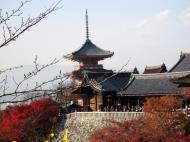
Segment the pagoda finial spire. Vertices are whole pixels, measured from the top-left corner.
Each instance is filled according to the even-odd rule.
[[[88,20],[88,12],[86,8],[86,39],[89,40],[89,33]]]

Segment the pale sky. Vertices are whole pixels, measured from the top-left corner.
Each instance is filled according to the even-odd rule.
[[[63,0],[62,4],[63,8],[49,16],[49,17],[33,28],[28,32],[19,37],[17,41],[10,44],[6,47],[0,48],[0,61],[1,69],[4,68],[19,65],[29,65],[33,62],[35,55],[38,55],[39,61],[43,64],[50,62],[53,58],[62,56],[72,52],[81,47],[81,46],[85,41],[85,9],[88,8],[89,20],[89,29],[91,41],[101,48],[115,52],[113,57],[102,62],[107,69],[120,69],[128,60],[131,56],[131,60],[128,67],[131,68],[135,66],[142,72],[146,65],[158,65],[164,62],[169,69],[176,63],[179,58],[180,52],[190,52],[190,0]],[[49,6],[55,0],[33,0],[23,11],[27,17],[29,15],[34,16],[41,11]],[[19,5],[19,0],[0,0],[0,7],[4,10],[10,10]],[[69,61],[63,60],[59,65],[64,66],[73,65],[73,63]]]

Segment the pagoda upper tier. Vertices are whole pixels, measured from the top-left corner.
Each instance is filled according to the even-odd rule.
[[[112,72],[111,70],[107,70],[103,68],[103,65],[99,64],[98,65],[98,61],[102,60],[106,58],[112,57],[114,53],[114,52],[107,51],[96,46],[89,38],[88,20],[88,15],[86,10],[86,40],[85,42],[79,50],[75,51],[70,54],[66,55],[65,58],[70,60],[79,62],[79,64],[72,73],[73,77],[76,78],[80,79],[84,77],[83,76],[85,72]]]
[[[96,61],[96,62],[112,56],[113,56],[114,52],[107,51],[98,47],[93,43],[92,43],[90,39],[87,39],[86,41],[79,50],[72,52],[72,53],[65,56],[66,58],[72,60],[84,63],[87,62],[88,62],[88,60],[92,61]]]

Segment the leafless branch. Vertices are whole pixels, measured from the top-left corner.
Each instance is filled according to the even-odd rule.
[[[127,63],[123,65],[120,69],[121,70],[119,70],[115,73],[109,77],[106,78],[102,81],[98,83],[100,84],[113,77],[120,73],[122,70],[123,72],[123,70],[129,63],[131,59],[130,57],[127,62],[125,62]]]
[[[20,26],[16,27],[17,26],[10,26],[8,23],[12,18],[16,16],[21,17],[23,13],[22,14],[22,9],[27,3],[31,1],[32,0],[27,0],[23,2],[21,2],[21,4],[16,10],[12,10],[12,12],[6,12],[5,16],[2,15],[2,10],[0,10],[0,25],[2,28],[3,32],[2,34],[4,41],[3,40],[1,44],[0,42],[0,48],[1,48],[7,45],[12,41],[14,41],[22,34],[26,31],[40,22],[49,15],[53,12],[61,8],[59,5],[60,4],[62,0],[58,1],[57,3],[53,3],[50,7],[41,13],[36,17],[31,18],[31,17],[26,18],[26,20],[24,20],[23,16],[21,19]]]
[[[2,9],[0,9],[0,24],[2,24],[7,21],[11,19],[13,17],[22,15],[22,12],[21,11],[25,4],[31,1],[32,0],[27,0],[23,2],[21,2],[20,6],[16,9],[12,10],[10,13],[6,12],[5,16],[3,16],[2,11]]]
[[[0,102],[0,104],[10,103],[13,104],[26,102],[31,100],[43,97],[51,96],[55,94],[55,92],[46,94],[43,93],[45,92],[38,94],[35,92],[35,96],[32,96],[24,99],[18,100],[13,101],[15,100],[9,100]]]
[[[5,72],[13,70],[18,69],[23,67],[23,65],[19,65],[21,66],[17,66],[5,69],[1,70],[0,71],[0,76],[2,73],[6,73]]]
[[[127,71],[123,69],[128,65],[131,60],[131,58],[129,58],[127,62],[116,72],[112,75],[103,79],[103,80],[99,82],[92,80],[89,79],[87,75],[85,78],[86,78],[88,83],[87,83],[88,84],[84,84],[81,86],[85,87],[89,85],[88,82],[89,83],[94,86],[101,86],[101,84],[111,78],[112,78],[117,75],[124,70],[125,71]]]
[[[51,83],[49,82],[59,81],[59,85],[61,81],[61,83],[63,83],[70,77],[68,76],[63,76],[65,75],[61,76],[59,76],[61,75],[57,76],[51,80],[49,80],[45,82],[43,82],[40,84],[31,89],[22,91],[13,92],[4,94],[0,96],[0,99],[6,96],[7,98],[7,96],[11,96],[14,98],[7,100],[1,101],[0,100],[0,105],[2,103],[17,103],[24,102],[29,100],[34,99],[44,96],[48,96],[53,95],[58,93],[60,91],[56,88],[57,89],[43,89],[39,88],[46,84]],[[27,96],[25,95],[30,94],[33,93],[33,95],[24,99],[14,100],[17,98],[23,96]],[[42,95],[39,95],[40,94]],[[13,97],[14,96],[16,97]]]
[[[39,84],[37,82],[36,86],[33,87],[29,89],[27,89],[27,86],[24,90],[18,91],[20,90],[20,86],[25,82],[31,78],[35,76],[40,72],[50,66],[54,65],[59,62],[64,58],[62,57],[58,59],[57,58],[53,59],[50,63],[44,65],[40,65],[37,60],[37,56],[36,56],[33,63],[34,63],[34,70],[26,74],[24,74],[24,76],[23,80],[19,81],[20,82],[16,81],[14,77],[12,79],[16,86],[15,90],[12,92],[7,93],[6,91],[7,89],[7,77],[3,80],[1,84],[3,84],[1,88],[3,88],[3,92],[1,93],[0,91],[0,101],[1,99],[1,98],[11,96],[12,98],[12,99],[8,101],[9,103],[10,102],[18,97],[26,95],[27,93],[42,92],[56,92],[56,90],[50,89],[52,90],[43,89],[42,87],[50,83],[52,83],[56,81],[63,82],[65,81],[70,77],[66,75],[61,73],[53,78],[53,79],[46,81],[43,82]],[[6,103],[7,101],[1,101],[2,103]],[[14,102],[16,102],[15,100]]]
[[[14,82],[16,86],[13,92],[8,92],[8,78],[6,74],[5,78],[0,81],[0,104],[3,103],[13,103],[24,102],[33,98],[37,98],[42,94],[47,93],[47,95],[54,94],[55,94],[57,90],[51,89],[48,90],[43,88],[44,85],[57,81],[63,82],[63,80],[67,80],[68,78],[65,74],[61,74],[50,80],[46,81],[43,82],[39,84],[37,82],[35,87],[29,89],[27,84],[25,88],[26,89],[21,89],[21,86],[28,80],[35,76],[40,72],[46,68],[59,62],[64,58],[62,57],[58,59],[56,58],[48,64],[42,65],[39,64],[36,56],[33,63],[34,63],[34,70],[26,74],[24,74],[24,78],[20,81],[15,81],[17,80],[13,77],[12,76],[12,81]],[[56,11],[61,8],[60,4],[62,0],[60,0],[54,3],[47,9],[35,17],[30,17],[24,18],[23,15],[23,9],[26,4],[32,1],[33,0],[26,0],[21,2],[21,3],[18,7],[13,10],[9,12],[4,12],[1,8],[0,11],[0,28],[2,28],[2,34],[1,32],[2,40],[1,42],[0,40],[0,48],[7,46],[10,42],[14,41],[22,34],[40,22],[48,16],[55,11]],[[14,67],[2,70],[0,70],[0,75],[9,71],[23,67],[24,66],[17,66],[19,67]],[[24,99],[18,100],[17,97],[21,97],[32,93],[36,94],[35,95],[26,99]],[[15,18],[13,17],[16,17],[16,21],[20,19],[20,22],[18,26],[16,26],[11,24],[9,24],[14,22]],[[1,100],[5,97],[8,97],[9,95],[12,98],[7,101],[5,101]],[[40,91],[40,95],[39,94]]]
[[[4,80],[3,91],[4,94],[8,88],[7,85],[8,84],[7,79],[7,74]]]

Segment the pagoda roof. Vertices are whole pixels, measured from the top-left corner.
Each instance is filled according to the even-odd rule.
[[[167,72],[167,69],[164,63],[162,65],[152,66],[146,66],[145,70],[144,70],[143,74],[157,73],[162,73]]]
[[[98,47],[93,43],[92,44],[91,40],[87,39],[86,41],[79,50],[75,51],[70,54],[65,56],[67,58],[72,60],[76,60],[78,58],[90,58],[88,57],[95,58],[101,58],[99,59],[107,58],[113,56],[114,52],[107,51]]]
[[[186,71],[190,71],[190,53],[181,53],[180,59],[178,61],[170,70],[169,72],[179,72]]]

